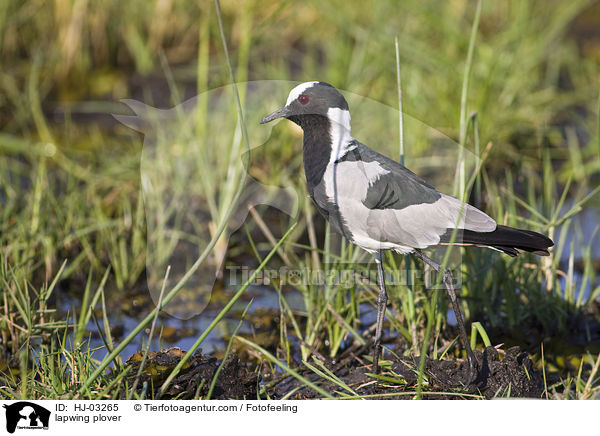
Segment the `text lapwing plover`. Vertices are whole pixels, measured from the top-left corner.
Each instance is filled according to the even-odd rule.
[[[378,372],[378,360],[381,353],[382,325],[387,302],[382,261],[382,250],[392,250],[404,254],[414,254],[440,273],[441,266],[423,254],[420,250],[437,245],[450,243],[488,247],[516,257],[522,250],[546,256],[553,242],[539,233],[502,226],[478,209],[440,192],[399,163],[371,149],[351,136],[350,113],[346,99],[332,86],[323,82],[306,82],[292,89],[284,107],[264,117],[261,124],[280,118],[287,118],[300,126],[304,131],[303,156],[308,191],[320,213],[328,220],[333,228],[351,242],[374,255],[378,273],[379,297],[372,370]],[[444,270],[443,279],[457,320],[460,338],[467,353],[469,366],[468,385],[476,380],[476,362],[469,343],[449,270]]]

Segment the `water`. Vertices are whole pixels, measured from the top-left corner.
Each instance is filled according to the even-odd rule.
[[[205,331],[234,291],[230,290],[216,303],[212,303],[199,315],[187,320],[182,320],[166,315],[159,316],[150,349],[156,351],[162,348],[176,346],[184,350],[189,350],[201,333]],[[589,246],[593,259],[600,259],[600,244],[595,243],[600,236],[596,232],[600,222],[600,210],[588,207],[574,217],[571,224],[562,236],[563,231],[560,227],[555,234],[556,243],[564,246],[561,256],[560,266],[563,271],[568,272],[571,251],[575,263],[582,260]],[[252,297],[254,300],[250,309],[251,314],[259,309],[269,311],[275,314],[279,314],[279,300],[275,290],[265,286],[252,286],[246,291],[246,295],[237,302],[223,319],[206,338],[201,346],[206,353],[221,352],[226,348],[225,338],[229,337],[238,325],[240,315]],[[117,326],[123,332],[122,337],[116,337],[115,342],[121,341],[153,307],[139,308],[139,316],[132,316],[119,309],[110,309],[109,319],[111,327]],[[573,280],[576,284],[573,298],[586,301],[597,284],[588,279],[582,286],[583,274],[575,267],[573,273]],[[150,328],[149,324],[143,332],[124,348],[121,355],[124,360],[139,351],[145,349]],[[91,320],[87,327],[90,337],[90,347],[99,349],[95,352],[95,358],[102,359],[107,354],[97,330],[95,322]],[[293,310],[305,311],[304,302],[299,291],[287,291],[286,299]],[[375,323],[376,310],[368,304],[361,304],[361,319],[364,327]],[[80,304],[80,297],[73,296],[61,299],[60,307],[65,313]],[[253,332],[252,322],[244,321],[239,332],[249,334]],[[453,310],[449,309],[446,316],[448,324],[455,327],[456,319]],[[559,284],[564,294],[566,290],[567,278],[559,277]],[[573,206],[566,205],[565,211]],[[102,328],[102,318],[98,319]],[[580,298],[579,292],[584,292]],[[119,299],[118,295],[112,297]]]
[[[206,330],[222,308],[226,303],[219,305],[211,303],[201,314],[187,320],[181,320],[168,315],[160,315],[157,321],[152,341],[150,345],[150,351],[157,351],[164,348],[176,346],[184,350],[189,350],[201,334]],[[241,315],[252,297],[253,301],[248,313],[253,313],[260,309],[279,314],[279,303],[278,296],[275,290],[264,286],[250,286],[246,292],[246,297],[240,298],[220,322],[207,336],[201,346],[205,353],[223,352],[227,344],[224,338],[230,337],[238,326]],[[117,329],[123,332],[122,336],[112,339],[117,343],[123,339],[133,330],[152,308],[140,308],[140,317],[127,315],[124,310],[114,309],[109,310],[109,325],[113,330]],[[102,360],[108,353],[100,336],[95,322],[92,318],[86,328],[86,339],[90,339],[90,349],[96,349],[94,357]],[[142,332],[119,353],[124,360],[147,346],[151,323],[149,323]],[[302,310],[304,306],[302,295],[297,291],[286,292],[285,297],[292,310]],[[61,304],[61,310],[65,312],[73,312],[72,308],[81,302],[75,297],[64,298]],[[253,332],[253,324],[245,319],[238,333],[243,334],[249,334]],[[101,317],[97,320],[104,334],[104,328],[103,321]],[[71,332],[68,339],[72,343],[74,337]],[[161,337],[161,330],[169,333]]]

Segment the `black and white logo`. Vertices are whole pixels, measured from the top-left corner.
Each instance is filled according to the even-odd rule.
[[[16,429],[48,429],[49,421],[51,412],[45,408],[34,403],[25,401],[21,401],[8,405],[4,405],[6,417],[6,428],[9,433],[14,433]]]

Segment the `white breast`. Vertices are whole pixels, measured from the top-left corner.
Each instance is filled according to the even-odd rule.
[[[330,163],[327,167],[322,180],[328,200],[337,205],[342,219],[350,231],[351,241],[365,250],[373,252],[383,249],[395,249],[400,252],[411,252],[411,247],[403,247],[395,243],[378,241],[371,238],[367,232],[370,214],[373,212],[365,206],[363,202],[366,198],[369,186],[381,176],[390,172],[382,168],[378,162],[357,162],[347,161],[336,164]]]

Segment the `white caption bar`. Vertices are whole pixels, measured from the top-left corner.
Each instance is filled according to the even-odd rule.
[[[570,402],[518,400],[502,401],[339,401],[245,401],[239,400],[217,401],[53,401],[32,400],[28,401],[0,401],[4,413],[0,413],[0,434],[5,430],[12,435],[48,435],[52,434],[85,436],[135,432],[134,436],[145,434],[170,436],[185,431],[193,430],[192,434],[216,434],[262,435],[275,433],[288,435],[333,434],[353,434],[366,435],[384,433],[414,434],[419,432],[441,431],[445,435],[473,433],[478,429],[487,431],[496,428],[500,434],[509,428],[518,429],[521,435],[529,431],[541,432],[546,427],[554,434],[565,432],[573,433],[575,429],[586,425],[586,417],[595,417],[591,408],[596,406],[596,402]],[[552,419],[552,417],[574,416],[574,420]],[[34,430],[45,430],[40,433]]]

